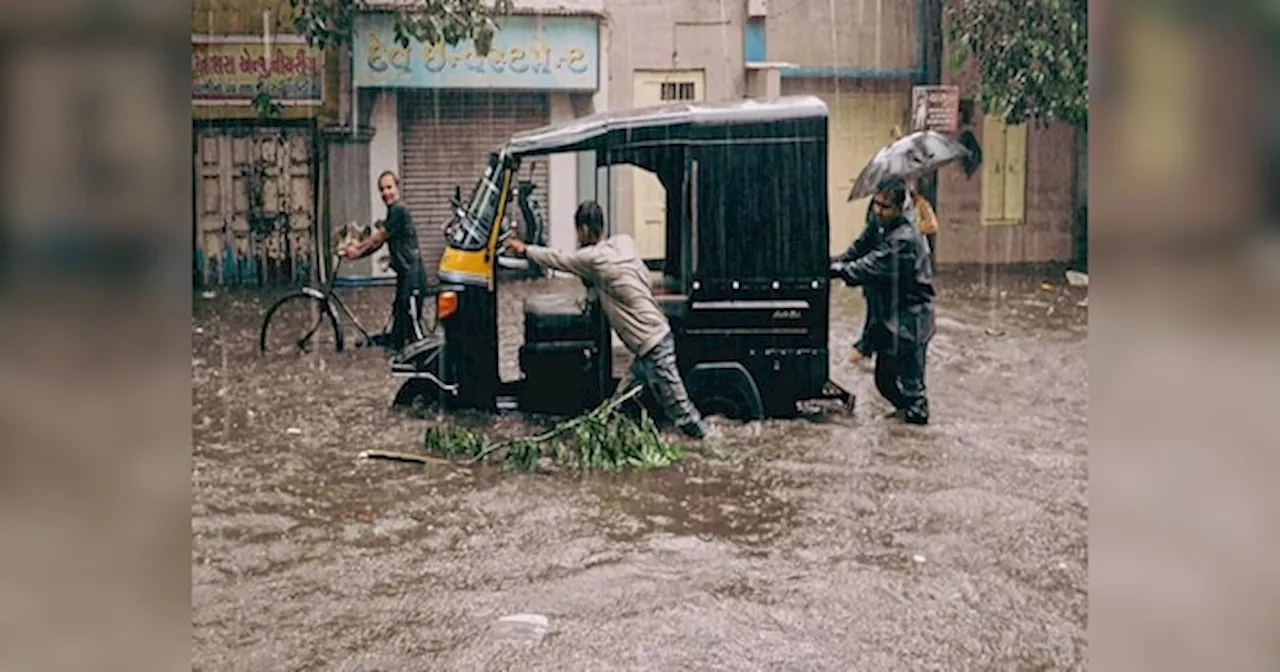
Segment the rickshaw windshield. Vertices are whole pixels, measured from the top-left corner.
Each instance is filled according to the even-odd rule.
[[[464,209],[455,205],[449,229],[449,245],[454,248],[466,251],[476,251],[484,248],[489,239],[501,197],[501,178],[500,157],[496,154],[491,154],[484,174],[478,181],[468,202],[463,204]]]

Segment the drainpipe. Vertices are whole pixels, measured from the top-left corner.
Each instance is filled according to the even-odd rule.
[[[928,9],[926,5],[932,0],[916,0],[917,63],[915,75],[913,79],[915,84],[924,84],[928,75],[928,55],[927,51],[928,35]]]
[[[354,77],[355,69],[355,55],[353,45],[348,45],[347,49],[349,57],[349,73],[348,77],[350,92],[350,132],[353,139],[358,136],[358,92]]]
[[[938,85],[942,83],[942,0],[919,0],[918,7],[919,22],[917,29],[919,54],[918,83],[922,85]],[[921,193],[936,209],[937,201],[937,179],[936,174],[922,181]]]
[[[919,0],[917,33],[919,54],[919,83],[923,85],[937,85],[942,83],[942,0]],[[936,172],[926,178],[919,180],[918,186],[920,193],[936,212],[938,212],[938,177]],[[937,236],[930,236],[931,258],[932,269],[937,269]]]

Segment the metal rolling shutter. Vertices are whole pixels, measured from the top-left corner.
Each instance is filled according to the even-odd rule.
[[[548,95],[540,93],[495,92],[482,90],[403,90],[398,98],[401,127],[401,165],[404,199],[418,231],[421,248],[430,275],[434,278],[444,245],[441,228],[449,215],[449,199],[456,184],[461,187],[464,199],[468,197],[490,154],[516,132],[546,125],[549,121]],[[549,201],[548,167],[546,156],[533,159],[533,178],[539,187],[535,194],[542,204],[544,219]],[[529,174],[530,163],[521,168],[521,177]],[[517,209],[510,211],[519,222]]]

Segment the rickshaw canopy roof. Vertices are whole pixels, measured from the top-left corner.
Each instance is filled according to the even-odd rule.
[[[825,103],[815,96],[802,95],[765,99],[747,99],[716,103],[688,103],[604,112],[515,134],[503,147],[509,155],[515,157],[542,155],[562,152],[622,150],[652,144],[701,144],[715,139],[710,129],[752,125],[750,135],[753,140],[794,138],[800,129],[784,122],[825,119],[828,113]]]

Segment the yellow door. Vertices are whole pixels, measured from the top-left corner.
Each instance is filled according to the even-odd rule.
[[[830,225],[830,251],[832,255],[842,252],[863,230],[869,197],[848,203],[847,197],[859,173],[875,153],[895,139],[894,128],[901,127],[906,110],[907,98],[903,93],[848,93],[823,95],[828,108],[829,120],[828,192]]]
[[[1025,220],[1026,160],[1027,152],[1026,144],[1027,132],[1026,125],[1006,126],[999,116],[987,115],[984,119],[982,143],[983,157],[981,216],[984,225],[1018,225]]]
[[[663,259],[665,254],[666,193],[661,183],[653,174],[643,170],[632,168],[633,180],[633,223],[634,237],[641,257],[647,260]],[[635,71],[634,76],[633,106],[638,107],[654,106],[684,101],[702,101],[705,96],[705,73],[699,69],[678,71]]]

